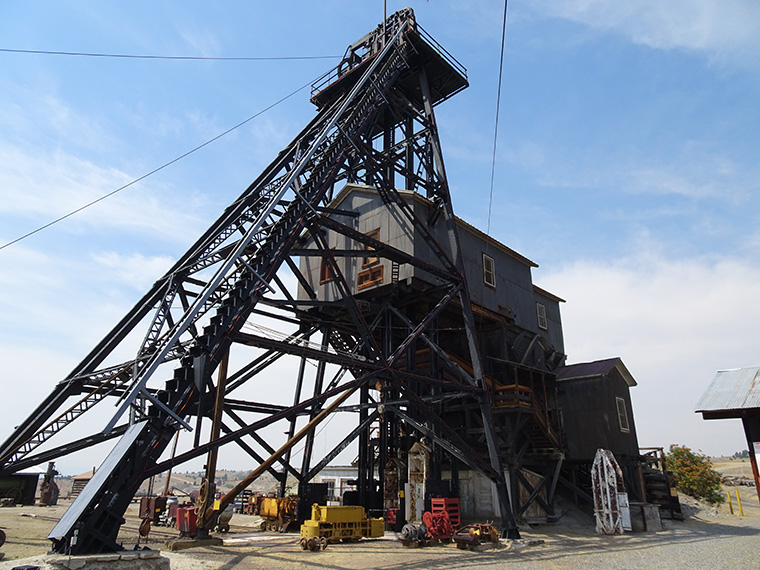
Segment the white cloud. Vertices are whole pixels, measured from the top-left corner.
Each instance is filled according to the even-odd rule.
[[[714,185],[701,179],[695,181],[691,175],[683,171],[675,171],[667,169],[649,168],[643,168],[631,172],[623,178],[627,181],[626,187],[635,192],[657,194],[675,194],[690,197],[708,196],[714,194],[716,190]]]
[[[130,177],[114,169],[101,168],[77,157],[59,151],[47,152],[28,152],[3,144],[0,148],[0,160],[4,166],[0,173],[0,212],[16,215],[37,215],[60,216],[128,182]]]
[[[711,454],[732,453],[746,446],[741,425],[736,422],[705,421],[692,410],[717,370],[760,365],[757,349],[760,344],[760,306],[754,301],[760,293],[760,267],[738,258],[706,259],[669,259],[658,252],[641,251],[637,256],[607,262],[588,260],[574,262],[540,277],[540,283],[568,301],[562,308],[568,363],[620,356],[639,383],[632,391],[640,446],[666,446],[672,443],[682,443]]]
[[[534,8],[550,16],[574,21],[596,29],[618,33],[636,43],[659,49],[683,49],[703,53],[713,60],[731,60],[744,64],[757,65],[757,52],[760,47],[760,4],[752,0],[672,0],[664,2],[657,0],[629,0],[625,2],[614,0],[571,0],[563,2],[548,0],[534,0],[532,4]]]
[[[170,262],[168,258],[121,254],[109,252],[84,256],[75,253],[62,257],[45,249],[36,249],[22,242],[0,252],[3,269],[0,273],[0,358],[4,364],[0,376],[0,384],[13,391],[13,402],[0,419],[0,433],[7,434],[31,412],[122,317],[153,281],[163,274]],[[100,411],[88,412],[88,420],[67,431],[71,440],[103,427],[113,413],[112,405],[103,404]],[[100,460],[98,454],[86,457],[62,458],[60,465],[68,473],[82,472]],[[110,363],[126,359],[136,351],[137,344],[133,343],[113,356]],[[146,332],[141,329],[139,341]]]
[[[725,205],[734,206],[755,198],[758,185],[758,167],[753,163],[749,164],[740,157],[732,154],[736,150],[705,142],[687,140],[663,154],[641,152],[622,158],[618,157],[609,150],[581,149],[568,154],[535,144],[525,145],[510,155],[510,161],[533,173],[538,183],[545,187],[568,188],[610,188],[634,194],[661,196],[678,196],[695,200],[721,200]]]
[[[141,254],[124,254],[112,251],[100,252],[93,255],[93,260],[102,274],[106,278],[132,287],[141,292],[147,291],[151,285],[169,269],[175,260],[167,256],[145,256]]]
[[[673,194],[691,198],[717,197],[730,200],[739,200],[751,194],[757,185],[754,167],[740,167],[735,159],[728,155],[724,149],[716,148],[711,145],[694,141],[686,141],[681,148],[665,159],[652,157],[647,163],[634,164],[617,174],[620,179],[616,182],[628,191],[664,195]]]
[[[86,159],[59,150],[51,151],[40,149],[28,151],[0,143],[0,162],[5,166],[0,171],[0,214],[12,216],[13,220],[5,223],[3,229],[3,239],[9,241],[30,230],[80,208],[131,182],[135,178],[115,168],[99,166]],[[76,214],[58,226],[74,232],[83,225],[105,231],[123,230],[140,233],[172,242],[178,239],[184,240],[188,228],[198,227],[202,199],[196,195],[184,196],[181,202],[170,201],[165,184],[151,181],[139,183]]]
[[[186,24],[182,24],[179,33],[181,38],[186,45],[180,55],[188,55],[206,57],[218,57],[221,52],[220,42],[214,33],[208,30],[193,29],[189,29]]]

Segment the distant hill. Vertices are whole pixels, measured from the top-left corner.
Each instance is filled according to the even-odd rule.
[[[174,494],[187,494],[199,490],[202,479],[205,473],[201,471],[193,472],[172,472],[168,491]],[[218,470],[216,476],[217,490],[223,493],[230,491],[238,483],[249,474],[249,471]],[[252,491],[264,493],[274,492],[278,490],[279,484],[270,473],[266,473],[260,477],[249,487]],[[166,473],[154,476],[152,494],[163,494],[166,487]],[[146,481],[140,488],[138,495],[149,494],[150,481]]]
[[[199,491],[201,480],[204,475],[203,470],[193,472],[172,472],[169,487],[169,492],[178,495],[189,494],[193,491]],[[250,471],[218,470],[216,480],[217,490],[223,493],[230,491],[239,482],[248,475]],[[149,494],[158,495],[163,494],[166,486],[166,472],[153,477],[151,493],[150,488],[150,480],[143,483],[136,495],[140,496]],[[266,473],[260,477],[249,487],[252,491],[264,493],[278,492],[279,484],[270,473]],[[73,483],[73,476],[57,476],[56,480],[62,497],[70,496]],[[287,482],[291,487],[295,485],[295,480]]]

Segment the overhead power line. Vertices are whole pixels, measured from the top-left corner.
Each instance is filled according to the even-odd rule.
[[[507,18],[508,0],[505,0],[503,16],[501,44],[499,64],[498,86],[497,90],[495,122],[494,130],[492,162],[487,223],[487,228],[486,233],[490,235],[490,229],[494,188],[494,182],[496,162],[498,133],[502,82],[506,30]]]
[[[285,101],[306,88],[312,85],[310,81],[267,107],[230,128],[203,143],[162,165],[122,186],[72,211],[21,236],[0,246],[0,250],[4,249],[60,222],[106,199],[164,169],[203,148],[239,128]]]
[[[216,57],[194,56],[174,56],[152,55],[124,54],[98,53],[58,51],[16,49],[0,48],[0,52],[13,53],[53,55],[74,56],[112,58],[137,59],[166,60],[197,60],[202,61],[206,60],[215,61],[266,61],[299,60],[339,59],[341,56],[332,55],[310,56],[286,56],[264,57]]]

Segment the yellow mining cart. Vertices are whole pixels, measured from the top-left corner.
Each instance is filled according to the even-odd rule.
[[[306,520],[301,527],[301,544],[305,544],[311,539],[316,539],[324,543],[341,541],[348,542],[357,541],[362,538],[375,538],[384,536],[384,518],[377,518],[367,519],[364,508],[359,506],[321,506],[315,503],[312,507],[312,516],[310,520]]]
[[[296,497],[284,497],[280,498],[266,497],[261,497],[257,513],[262,517],[261,530],[266,531],[286,532],[290,524],[296,520],[296,510],[299,499]]]

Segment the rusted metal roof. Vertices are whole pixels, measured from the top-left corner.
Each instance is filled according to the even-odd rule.
[[[603,377],[610,373],[615,368],[630,387],[638,385],[635,380],[625,366],[619,356],[613,358],[590,362],[573,364],[561,367],[556,370],[556,377],[558,381],[562,381],[575,380],[585,378]]]
[[[708,412],[756,408],[760,409],[760,368],[754,367],[719,371],[716,375],[696,406],[695,412]]]

